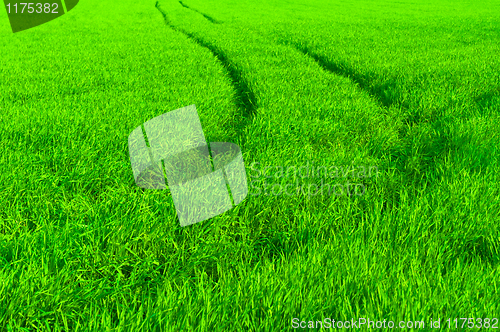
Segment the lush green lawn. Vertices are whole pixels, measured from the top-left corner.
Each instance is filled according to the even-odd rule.
[[[248,1],[164,0],[154,3],[84,1],[64,16],[38,27],[13,35],[6,14],[1,17],[0,120],[0,331],[272,331],[293,330],[297,321],[369,319],[375,321],[423,321],[428,331],[430,320],[441,318],[442,328],[448,318],[500,318],[500,227],[500,160],[500,2],[430,1],[417,3],[385,1]],[[242,148],[249,181],[249,196],[239,205],[225,214],[181,229],[169,191],[145,191],[134,184],[126,140],[133,129],[157,115],[192,104],[197,106],[207,141],[235,142]],[[278,173],[290,166],[328,169],[330,177],[304,177]],[[327,181],[338,193],[315,192]],[[276,189],[294,188],[278,195]]]

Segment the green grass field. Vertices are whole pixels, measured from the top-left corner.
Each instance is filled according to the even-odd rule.
[[[420,325],[420,331],[476,328],[500,329],[500,1],[401,1],[273,0],[260,3],[248,0],[182,0],[102,2],[84,1],[65,15],[44,25],[13,34],[5,11],[0,12],[0,183],[0,331],[253,331],[334,330],[316,322],[360,320],[385,321],[386,327],[362,325],[358,330],[387,330]],[[249,196],[235,208],[221,215],[188,227],[180,227],[170,191],[143,190],[135,185],[126,142],[131,131],[153,117],[195,103],[208,142],[234,142],[240,146],[248,173]],[[304,177],[284,172],[291,167],[333,171]],[[432,328],[430,322],[441,318],[441,328]],[[325,182],[337,189],[333,192],[323,191]]]

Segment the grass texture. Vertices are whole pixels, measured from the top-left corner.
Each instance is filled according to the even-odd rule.
[[[265,1],[200,0],[108,3],[89,0],[80,3],[63,17],[24,32],[11,34],[6,13],[0,21],[0,44],[2,51],[0,94],[0,331],[271,331],[304,330],[294,325],[296,321],[356,320],[362,317],[373,321],[424,322],[423,330],[431,330],[430,321],[469,317],[500,320],[500,190],[498,173],[500,169],[500,2],[434,1]],[[240,146],[248,173],[249,196],[235,208],[214,218],[185,228],[179,226],[171,194],[167,191],[143,190],[134,184],[126,140],[132,130],[153,117],[195,103],[208,142],[234,142]],[[310,174],[294,173],[296,169],[309,170]]]

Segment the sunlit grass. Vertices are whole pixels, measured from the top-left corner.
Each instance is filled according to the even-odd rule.
[[[363,317],[383,321],[425,321],[455,317],[493,318],[500,310],[496,291],[498,284],[500,198],[498,173],[500,136],[499,105],[498,4],[493,2],[472,6],[467,3],[422,3],[362,2],[344,3],[271,1],[261,5],[251,1],[164,1],[148,4],[83,2],[63,17],[36,28],[13,35],[4,18],[0,31],[3,58],[0,103],[0,244],[0,329],[10,331],[279,331],[292,329],[292,318],[311,322],[324,319],[349,320]],[[169,191],[143,190],[134,184],[126,140],[131,131],[153,117],[195,103],[208,142],[235,142],[242,150],[249,182],[249,196],[234,209],[208,220],[181,229]],[[297,176],[292,172],[279,174],[279,168],[328,167],[330,177]],[[360,185],[364,193],[314,194],[326,182],[339,188]],[[361,165],[376,172],[360,173]],[[275,193],[289,185],[289,194]]]

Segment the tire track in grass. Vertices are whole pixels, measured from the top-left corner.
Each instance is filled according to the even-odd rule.
[[[386,110],[394,105],[398,105],[400,104],[398,98],[394,98],[388,94],[399,96],[400,92],[396,88],[396,84],[385,84],[381,86],[374,87],[370,87],[370,75],[364,75],[357,72],[345,63],[334,63],[328,60],[323,56],[312,52],[306,47],[300,45],[300,44],[289,41],[285,42],[278,42],[278,44],[294,48],[305,56],[311,58],[324,70],[334,75],[338,75],[349,79],[358,85],[360,89],[364,91],[382,107]],[[201,15],[213,24],[219,24],[221,22],[204,13],[185,5],[182,1],[178,1],[183,7],[191,10]],[[408,107],[402,104],[400,105],[405,111]]]
[[[159,0],[155,5],[155,6],[162,15],[166,25],[170,27],[173,30],[182,33],[202,47],[206,48],[212,53],[214,57],[220,61],[222,66],[226,71],[230,79],[230,83],[234,88],[237,97],[236,104],[239,108],[239,112],[243,120],[235,124],[235,131],[239,134],[241,147],[245,147],[246,135],[244,135],[244,131],[247,125],[252,119],[255,114],[257,108],[257,104],[255,95],[243,77],[242,72],[232,63],[228,59],[224,52],[215,46],[187,31],[172,24],[169,19],[166,12],[160,8]],[[216,21],[203,14],[185,5],[180,0],[179,2],[182,6],[198,13],[214,24],[220,24],[213,21]]]
[[[405,119],[405,124],[399,131],[400,143],[384,153],[390,154],[390,164],[403,172],[417,183],[424,185],[428,178],[420,176],[417,170],[408,168],[413,158],[418,158],[422,174],[436,173],[436,160],[450,151],[456,152],[459,147],[453,143],[453,138],[446,134],[446,122],[450,120],[446,118],[436,120],[432,125],[435,131],[431,137],[427,137],[419,144],[414,142],[416,133],[411,128],[421,126],[425,122],[414,109],[410,108],[402,99],[400,90],[395,82],[386,83],[379,85],[371,85],[375,78],[374,75],[360,73],[345,63],[340,63],[329,60],[323,55],[312,52],[308,47],[293,41],[287,40],[279,43],[293,48],[316,61],[321,68],[330,73],[348,78],[355,83],[373,99],[378,102],[379,106],[387,112],[394,107],[399,108],[401,114]],[[399,195],[395,194],[388,199],[383,201],[382,210],[387,211],[400,206],[400,200]],[[483,102],[493,95],[489,93],[477,98]]]
[[[421,117],[402,100],[402,93],[395,82],[387,82],[377,85],[371,85],[376,78],[370,73],[366,74],[360,73],[344,62],[340,63],[329,60],[323,55],[313,52],[306,46],[291,40],[277,40],[276,44],[293,48],[307,57],[312,59],[325,71],[331,74],[344,77],[350,80],[354,83],[382,108],[385,112],[389,113],[391,108],[396,107],[405,115],[405,126],[399,130],[400,138],[404,140],[400,146],[395,148],[390,152],[399,168],[404,168],[411,156],[408,149],[412,149],[408,142],[411,127],[422,123]],[[442,137],[428,143],[426,150],[427,160],[423,162],[425,168],[432,169],[432,160],[447,150],[441,147],[455,148],[447,139]],[[217,20],[208,15],[190,7],[179,1],[182,6],[195,12],[203,16],[212,23]],[[441,130],[444,120],[435,123],[436,129]],[[415,176],[414,172],[410,172],[409,176]]]
[[[371,99],[375,101],[385,112],[389,112],[389,109],[394,106],[400,106],[403,111],[408,110],[404,106],[400,104],[397,98],[391,98],[387,96],[386,91],[395,89],[395,83],[378,87],[370,87],[370,76],[357,72],[346,63],[335,63],[328,60],[323,56],[312,52],[306,47],[292,41],[279,42],[279,44],[290,47],[301,53],[305,56],[312,59],[325,71],[333,75],[336,75],[344,77],[350,80],[358,86],[363,91],[369,95]],[[400,203],[399,195],[393,195],[390,199],[384,200],[382,210],[390,210],[394,207],[398,207]],[[406,164],[407,157],[403,152],[395,150],[394,154],[399,161]],[[404,132],[403,136],[407,136]]]
[[[382,109],[387,112],[394,111],[389,108],[398,107],[402,110],[408,111],[408,107],[401,101],[399,91],[396,90],[396,84],[392,82],[373,86],[374,79],[373,75],[363,74],[355,71],[347,65],[342,63],[336,63],[328,60],[323,56],[311,52],[306,48],[298,44],[291,42],[286,43],[278,42],[276,44],[294,49],[307,58],[314,60],[327,74],[344,77],[351,81]],[[254,246],[257,252],[262,252],[267,251],[270,257],[277,257],[283,250],[283,241],[279,239],[279,232],[269,229],[267,235],[258,238]],[[405,165],[414,147],[410,143],[414,137],[406,132],[401,135],[402,140],[400,145],[391,149],[390,154],[395,157],[395,163],[399,169]],[[401,205],[400,195],[396,192],[389,192],[382,202],[381,213],[390,213]],[[424,146],[427,151],[433,151],[436,144],[440,145],[441,141],[431,140]],[[419,118],[408,117],[409,124],[420,124]],[[424,162],[424,168],[431,170],[433,169],[432,162]],[[485,259],[490,256],[490,252],[486,251],[484,255]],[[390,186],[397,185],[396,183],[385,183]],[[414,177],[411,170],[407,175]],[[200,15],[205,16],[197,11],[192,10]]]
[[[387,91],[392,92],[396,90],[396,84],[386,84],[382,86],[374,87],[369,86],[370,81],[369,76],[357,72],[346,64],[333,63],[320,55],[309,51],[309,49],[294,42],[289,41],[287,42],[278,42],[278,44],[294,48],[305,56],[313,59],[322,69],[331,74],[341,76],[349,79],[358,85],[360,89],[364,91],[382,107],[386,110],[394,105],[399,104],[398,100],[387,95]],[[182,6],[199,14],[206,18],[210,23],[219,24],[221,22],[206,14],[188,6],[181,1],[178,1]],[[399,91],[396,91],[395,95],[400,95]],[[407,107],[402,107],[402,109],[407,109]],[[241,79],[240,75],[237,79]],[[191,37],[189,33],[186,34]],[[219,50],[218,53],[222,53]]]
[[[388,96],[388,94],[399,96],[400,94],[395,84],[386,84],[382,86],[374,87],[370,87],[370,75],[365,75],[357,72],[346,63],[335,63],[328,60],[323,56],[312,52],[306,47],[294,42],[286,42],[282,44],[284,45],[292,47],[306,56],[312,58],[322,68],[329,73],[342,76],[349,79],[355,83],[372,98],[383,108],[387,109],[394,105],[399,106],[405,110],[405,106],[400,103],[397,97]]]
[[[336,63],[329,60],[324,56],[310,51],[307,47],[292,41],[280,42],[280,44],[291,47],[316,61],[321,68],[330,73],[348,78],[355,83],[379,103],[380,107],[387,111],[392,107],[398,107],[406,116],[406,130],[400,133],[402,141],[400,145],[390,150],[398,169],[405,168],[408,162],[413,156],[412,152],[415,148],[411,141],[415,138],[408,128],[412,126],[418,126],[423,123],[422,119],[410,109],[410,107],[401,100],[401,92],[393,82],[375,86],[371,85],[374,79],[373,75],[359,73],[345,63]],[[422,160],[422,168],[429,172],[434,172],[436,168],[435,159],[450,151],[457,151],[458,147],[451,142],[451,137],[439,135],[446,132],[445,123],[450,119],[444,118],[434,122],[435,135],[424,144],[424,157],[427,156],[427,160]],[[465,236],[459,233],[456,238],[465,238],[462,248],[465,253],[474,252],[484,261],[493,266],[498,265],[499,260],[492,245],[486,240],[484,235],[478,236]],[[475,101],[482,109],[493,105],[493,100],[497,100],[500,95],[500,87],[476,97]],[[390,198],[383,201],[381,208],[383,214],[401,206],[399,194],[392,194]],[[453,260],[463,255],[462,251],[453,251]],[[472,262],[472,256],[466,254],[466,259]],[[414,172],[410,171],[409,176],[416,178]]]
[[[313,60],[326,72],[332,75],[344,77],[348,79],[355,84],[375,102],[380,108],[389,113],[391,108],[398,107],[404,114],[410,111],[409,107],[402,102],[400,97],[401,93],[397,88],[396,83],[387,83],[376,86],[371,85],[374,79],[373,75],[360,73],[356,71],[346,63],[336,63],[329,60],[324,56],[310,51],[309,48],[291,40],[276,41],[276,44],[292,48],[305,56]],[[410,114],[406,122],[405,129],[399,132],[404,141],[398,146],[393,148],[390,153],[398,169],[404,168],[411,156],[408,150],[413,148],[404,140],[408,138],[409,129],[412,125],[421,123],[418,118]],[[442,139],[431,143],[427,148],[428,152],[435,151],[435,145],[447,145]],[[179,1],[182,6],[199,14],[206,18],[209,22],[214,23],[210,16],[191,8]],[[223,54],[213,46],[199,41],[199,45],[209,48],[214,55]],[[393,206],[399,206],[399,197],[396,195],[390,198]],[[427,169],[432,169],[432,163],[431,158],[426,161],[422,161]],[[242,81],[240,71],[237,75],[230,76],[238,82]],[[383,210],[390,209],[388,201],[384,201]],[[196,40],[198,39],[189,33],[183,31],[183,33]],[[411,170],[408,176],[413,177],[417,175]],[[179,28],[172,26],[173,29],[180,30]],[[224,62],[228,62],[224,57]],[[437,157],[436,153],[432,156]],[[262,35],[258,32],[255,33]]]
[[[286,42],[276,42],[276,45],[280,45],[293,48],[306,57],[312,59],[327,73],[337,76],[341,76],[346,78],[357,84],[359,88],[370,96],[379,106],[387,111],[393,105],[398,101],[386,97],[383,93],[383,87],[377,90],[369,88],[369,80],[368,76],[357,73],[345,64],[341,65],[332,63],[321,56],[317,54],[311,53],[308,49],[290,41]],[[236,90],[244,92],[242,100],[245,105],[256,105],[254,96],[241,76],[241,72],[235,70],[235,66],[230,63],[221,51],[214,46],[187,32],[175,26],[170,23],[166,14],[159,7],[159,3],[157,0],[156,7],[162,14],[167,24],[173,29],[181,32],[197,42],[200,45],[209,49],[216,57],[220,59],[228,70],[235,86]],[[204,17],[211,23],[216,24],[216,20],[210,16],[192,8],[179,1],[182,6]],[[391,197],[396,206],[399,205],[399,197]],[[255,108],[251,109],[246,108],[245,112],[253,115]],[[245,99],[247,93],[252,96],[253,101]],[[384,209],[388,209],[387,201],[384,201]],[[238,130],[239,134],[243,132]]]
[[[354,82],[372,98],[379,102],[385,110],[394,107],[391,111],[398,107],[403,110],[412,111],[407,105],[404,105],[401,99],[398,95],[397,86],[394,82],[373,86],[374,82],[373,77],[357,73],[352,69],[341,63],[333,63],[318,55],[311,55],[310,52],[302,50],[298,47],[294,47],[297,51],[315,60],[322,68],[336,76],[342,76],[349,79]],[[388,152],[396,156],[396,163],[405,164],[408,156],[404,153],[416,153],[414,146],[411,145],[416,137],[414,133],[407,131],[400,135],[401,141],[401,145]],[[461,245],[468,251],[475,251],[479,247],[482,251],[481,255],[485,260],[491,259],[493,250],[483,238],[478,239],[469,237],[465,245]],[[279,254],[283,254],[283,249],[282,240],[269,234],[281,235],[272,229],[267,237],[260,237],[261,241],[256,243],[263,248],[271,248],[274,243],[275,248],[269,250],[273,252],[270,256],[275,257]],[[394,196],[383,201],[383,210],[387,211],[402,204],[404,208],[406,203],[400,203],[396,188],[394,191]],[[423,122],[422,118],[411,114],[405,114],[408,125],[419,125]],[[439,136],[433,136],[423,147],[428,151],[435,145],[439,143]],[[495,98],[488,95],[481,99],[484,103],[488,103],[490,98]],[[446,119],[444,119],[437,124],[438,128],[444,124]],[[310,233],[306,230],[307,236],[315,236],[314,232]],[[433,169],[432,165],[427,164],[425,168]],[[393,206],[389,206],[389,202],[393,202]],[[463,238],[461,233],[459,238]]]
[[[184,7],[185,8],[189,9],[203,16],[212,23],[216,24],[220,24],[224,22],[219,21],[212,17],[197,10],[186,5],[181,1],[179,1],[180,5]]]
[[[370,75],[365,75],[357,72],[346,63],[334,63],[328,60],[322,55],[311,52],[307,47],[292,41],[282,41],[276,43],[294,48],[306,56],[311,58],[316,61],[321,68],[330,73],[335,75],[339,75],[349,79],[358,85],[363,90],[366,92],[384,108],[388,108],[399,103],[398,97],[394,98],[393,95],[400,96],[400,91],[396,89],[396,84],[385,84],[381,86],[374,87],[370,87]],[[209,22],[216,24],[221,24],[222,22],[210,16],[179,1],[182,6],[199,14],[206,18]],[[401,106],[405,109],[408,107]]]
[[[388,164],[392,164],[398,169],[405,169],[407,164],[412,157],[411,150],[413,149],[411,143],[407,142],[413,138],[409,136],[411,126],[420,124],[419,118],[412,113],[410,109],[401,99],[401,93],[394,82],[384,84],[376,86],[371,85],[374,79],[373,75],[360,73],[356,71],[346,63],[336,63],[329,60],[324,56],[310,51],[307,47],[293,41],[288,40],[286,41],[277,41],[277,44],[290,47],[303,54],[304,56],[314,60],[324,71],[330,74],[347,78],[355,84],[373,100],[382,109],[387,113],[391,112],[391,108],[398,107],[403,114],[407,114],[406,125],[398,131],[402,140],[401,144],[392,148],[389,152],[393,161]],[[400,206],[400,198],[398,194],[394,194],[382,202],[382,211],[389,211]],[[431,154],[434,158],[439,156],[431,153],[436,150],[436,146],[447,146],[447,142],[442,139],[429,143],[426,154]],[[425,169],[434,169],[432,158],[422,162]],[[419,175],[413,170],[406,175],[415,178]],[[379,158],[381,152],[374,152]]]
[[[232,63],[241,64],[237,61],[242,61],[241,67],[245,69],[242,73],[246,75],[250,72],[263,79],[261,84],[256,83],[256,93],[260,92],[259,87],[264,90],[263,94],[268,93],[268,89],[274,89],[273,101],[269,102],[272,106],[279,104],[274,110],[281,114],[276,119],[274,112],[264,113],[272,108],[266,105],[265,99],[260,106],[265,110],[261,114],[259,111],[260,118],[254,123],[256,128],[260,129],[258,133],[262,134],[260,140],[266,141],[261,138],[266,138],[273,143],[281,139],[281,143],[285,140],[287,145],[276,149],[283,151],[292,147],[297,143],[293,152],[289,152],[285,155],[286,160],[294,160],[295,156],[299,162],[308,156],[303,151],[304,141],[308,140],[303,132],[296,131],[282,136],[274,135],[276,131],[270,130],[265,130],[271,127],[277,127],[273,121],[278,119],[293,129],[293,121],[295,118],[290,116],[298,116],[302,123],[299,122],[297,126],[300,130],[301,125],[311,123],[317,126],[312,128],[320,133],[323,129],[318,129],[316,113],[307,114],[307,111],[311,111],[317,106],[311,106],[311,101],[314,96],[310,99],[303,103],[300,102],[296,104],[292,101],[293,97],[299,95],[300,99],[303,95],[304,88],[306,85],[313,90],[318,89],[319,95],[324,94],[325,96],[331,91],[327,91],[328,85],[326,81],[331,83],[333,81],[327,77],[332,74],[323,71],[312,61],[298,52],[291,52],[292,48],[275,43],[267,43],[268,39],[245,29],[249,34],[234,33],[233,31],[222,31],[215,26],[208,20],[197,19],[198,12],[189,10],[188,18],[182,16],[177,20],[174,12],[175,7],[172,8],[172,14],[167,15],[157,2],[157,7],[164,16],[167,25],[193,39],[202,46],[207,47],[215,55],[223,53],[202,39],[202,38],[211,40],[213,44],[222,45],[227,45],[228,49],[224,52],[227,58],[231,58]],[[290,236],[283,234],[280,230],[280,226],[275,227],[274,223],[269,223],[260,229],[259,233],[256,237],[252,247],[259,255],[263,253],[274,259],[284,250],[288,252],[295,250],[295,245],[289,245],[288,242],[297,242],[306,245],[307,238],[301,237],[289,241]],[[338,93],[347,96],[351,96],[355,94],[365,102],[372,100],[367,96],[362,97],[360,91],[356,92],[356,88],[348,79],[335,75],[336,79],[341,86]],[[295,205],[293,209],[304,209],[309,206],[318,206],[323,198],[311,202],[299,199],[293,199],[295,203],[301,206]],[[245,39],[257,44],[255,45],[249,45],[255,53],[255,57],[259,58],[259,61],[252,60],[252,56],[247,56],[245,52],[242,48],[246,48]],[[292,65],[287,61],[282,61],[288,57],[289,53],[293,53],[293,56],[298,63],[297,66]],[[339,112],[336,116],[347,123],[352,121],[353,116],[345,116]],[[282,210],[278,213],[284,216],[286,213],[286,219],[292,220],[296,217],[294,213],[288,213]],[[188,30],[195,24],[188,24],[192,20],[197,20],[203,28]],[[208,37],[198,37],[193,35],[201,32],[197,31],[204,31]],[[330,107],[330,103],[320,100],[321,106],[317,107]],[[263,152],[264,158],[260,160],[269,161],[274,159],[268,159],[270,156]],[[323,206],[327,205],[331,198],[325,196]],[[299,111],[280,112],[278,111],[287,109],[296,109]],[[352,114],[357,113],[348,106],[344,105]],[[322,77],[317,81],[315,77],[319,71]],[[268,82],[270,82],[284,87],[279,89]],[[371,109],[376,109],[376,103],[370,103]],[[185,24],[184,30],[174,23],[181,24]],[[282,103],[277,103],[282,97],[287,99]],[[300,64],[305,65],[303,69],[296,67]],[[311,80],[303,78],[309,75],[313,78]],[[377,119],[366,117],[371,121],[379,121]],[[283,249],[269,249],[271,246]],[[307,145],[321,145],[317,143],[309,144],[306,142]],[[255,41],[255,37],[264,40]],[[265,66],[269,66],[269,70],[264,70]],[[253,160],[258,160],[259,154],[253,154],[258,156]],[[242,81],[239,74],[237,79]],[[215,33],[209,34],[212,29]],[[304,129],[309,130],[309,127],[303,127]],[[315,119],[309,121],[311,116]],[[315,84],[320,83],[319,88]],[[258,94],[260,102],[261,95]],[[236,45],[231,45],[232,41]],[[306,112],[301,110],[306,108]],[[288,117],[282,115],[284,114],[288,115]],[[310,93],[314,95],[314,91]]]
[[[366,93],[382,108],[388,113],[391,107],[398,104],[398,100],[387,96],[386,91],[395,89],[395,84],[387,85],[388,84],[378,87],[369,87],[370,81],[369,75],[365,75],[358,73],[346,64],[339,64],[333,63],[322,56],[311,52],[305,47],[291,41],[284,41],[275,43],[295,49],[306,57],[313,59],[324,71],[330,74],[347,78],[357,85],[360,89]],[[203,13],[191,8],[179,1],[182,6],[195,12],[201,15],[214,24],[214,19]],[[395,196],[391,200],[397,207],[399,204],[399,197]],[[406,155],[396,150],[396,155],[398,160]],[[384,209],[391,209],[388,205],[388,201],[384,201],[383,206]],[[185,33],[189,36],[191,34]],[[405,163],[406,159],[402,161]]]

